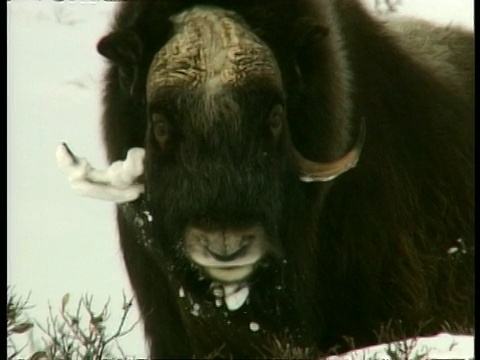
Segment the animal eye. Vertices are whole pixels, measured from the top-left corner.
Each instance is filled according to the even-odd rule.
[[[280,105],[275,105],[272,109],[269,115],[268,122],[270,128],[272,132],[275,137],[279,135],[283,127],[284,115],[283,107]]]
[[[158,142],[163,146],[168,137],[170,130],[170,126],[167,120],[164,115],[159,113],[155,113],[152,117],[152,124],[155,137]]]

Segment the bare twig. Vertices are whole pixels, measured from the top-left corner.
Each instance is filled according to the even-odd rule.
[[[32,307],[28,305],[31,293],[30,292],[25,300],[13,294],[13,290],[9,285],[7,288],[7,357],[9,360],[17,357],[27,346],[28,342],[23,346],[19,348],[12,337],[17,335],[21,335],[27,333],[32,329],[34,325],[25,315],[24,311]]]
[[[402,3],[402,0],[375,0],[375,3],[374,7],[376,12],[382,14],[388,14],[396,12],[398,10],[398,6]]]
[[[70,297],[67,293],[62,299],[59,314],[55,314],[50,303],[48,307],[48,316],[45,328],[35,320],[37,327],[47,336],[42,339],[45,345],[43,350],[35,352],[31,358],[39,360],[60,358],[65,360],[84,359],[100,360],[106,357],[113,357],[107,348],[114,340],[120,350],[118,339],[132,331],[141,319],[139,319],[130,327],[124,329],[128,314],[132,306],[133,300],[126,300],[125,294],[123,294],[122,316],[118,325],[112,335],[107,335],[105,322],[110,316],[109,311],[110,299],[104,304],[100,312],[94,311],[93,302],[93,296],[85,295],[79,301],[73,314],[68,311],[68,304]],[[14,343],[8,342],[10,359],[18,355],[21,351],[14,348]],[[82,317],[86,313],[88,317],[88,323],[82,326]],[[20,331],[24,329],[17,326],[16,331]],[[23,325],[27,331],[30,325]]]

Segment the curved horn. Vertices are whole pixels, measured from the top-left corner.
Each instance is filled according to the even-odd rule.
[[[362,120],[358,137],[356,142],[353,148],[341,158],[332,162],[326,163],[320,163],[309,160],[303,157],[295,148],[293,149],[296,162],[299,168],[299,172],[300,180],[304,182],[325,182],[330,181],[347,171],[356,166],[363,147],[365,136],[365,121]]]

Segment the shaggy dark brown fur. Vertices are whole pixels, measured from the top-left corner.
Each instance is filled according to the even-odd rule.
[[[312,347],[312,356],[344,343],[344,337],[352,337],[358,347],[377,342],[376,332],[386,323],[397,324],[402,335],[435,334],[446,323],[473,328],[474,280],[474,162],[473,35],[458,29],[442,29],[428,24],[418,25],[415,33],[408,22],[400,26],[384,24],[374,19],[354,0],[300,0],[230,1],[157,0],[123,2],[119,8],[112,26],[112,33],[99,43],[99,52],[111,60],[105,79],[103,130],[109,161],[121,160],[131,147],[146,147],[147,154],[145,179],[152,211],[155,254],[136,241],[136,230],[119,211],[118,218],[121,244],[128,273],[142,314],[152,358],[201,358],[221,347],[220,357],[256,358],[268,353],[264,346],[275,338],[289,338],[293,346]],[[234,97],[240,106],[246,140],[226,138],[229,129],[220,127],[203,145],[231,156],[231,163],[198,158],[198,141],[186,125],[165,152],[158,148],[152,135],[145,96],[146,75],[153,56],[171,36],[170,16],[195,4],[217,5],[237,12],[273,52],[281,69],[289,131],[276,144],[264,133],[251,130],[264,115],[261,110],[273,99],[262,98],[252,89],[239,90]],[[251,279],[249,303],[233,313],[215,306],[208,279],[200,279],[181,250],[181,233],[185,220],[203,212],[220,222],[235,223],[254,213],[261,217],[279,254],[267,260]],[[358,166],[330,183],[301,183],[285,151],[289,138],[303,155],[312,160],[329,161],[341,156],[353,144],[360,122],[365,120],[367,136]],[[170,93],[166,107],[178,100],[183,110],[198,113],[196,99],[184,100],[181,91]],[[193,177],[190,168],[201,166],[204,173],[222,181],[212,184],[207,177]],[[272,160],[257,166],[257,150],[268,149]],[[237,147],[250,149],[246,160],[236,155]],[[200,305],[201,317],[191,314],[193,302]],[[256,333],[248,327],[252,320],[261,327]],[[189,295],[184,298],[178,296],[180,286]],[[448,255],[453,246],[460,250]]]

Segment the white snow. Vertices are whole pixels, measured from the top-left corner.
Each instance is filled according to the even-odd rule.
[[[383,344],[355,350],[342,355],[327,357],[327,360],[353,360],[376,359],[392,359],[387,350],[400,351],[409,350],[408,359],[425,360],[430,359],[474,359],[474,337],[465,335],[454,335],[446,333],[442,333],[435,336],[429,337],[423,337],[407,339],[403,341],[395,342],[388,345]],[[400,359],[407,359],[401,356]]]
[[[182,286],[181,288],[180,286],[179,291],[179,296],[180,298],[184,298],[185,296],[185,292]]]
[[[456,247],[452,247],[448,249],[447,252],[449,254],[453,254],[457,252],[458,252],[459,249]]]
[[[193,313],[191,314],[197,317],[200,315],[200,305],[196,303],[194,303],[192,308],[190,312]]]
[[[221,288],[217,286],[213,288],[213,295],[218,298],[222,298],[224,296],[224,292],[223,288]]]
[[[224,300],[227,307],[231,312],[238,309],[244,304],[248,297],[249,293],[249,286],[247,285],[241,286],[240,288],[236,285],[224,285]]]
[[[398,12],[392,16],[407,16],[419,18],[426,18],[433,22],[440,24],[448,24],[462,27],[468,29],[474,29],[474,23],[473,8],[474,0],[399,0]],[[373,0],[361,0],[371,8],[375,1]]]
[[[49,302],[56,316],[63,295],[68,292],[71,296],[72,312],[76,310],[74,304],[85,294],[93,295],[93,308],[100,312],[106,301],[110,299],[110,318],[104,323],[111,332],[115,331],[123,312],[123,291],[129,299],[133,293],[128,280],[118,240],[113,204],[79,196],[72,191],[64,173],[58,169],[54,156],[58,143],[64,140],[81,150],[85,157],[100,168],[107,168],[100,129],[102,85],[101,81],[106,63],[96,51],[96,42],[106,33],[113,10],[119,3],[112,1],[63,1],[11,0],[6,2],[7,10],[7,211],[7,283],[13,286],[19,296],[27,297],[29,293],[32,307],[26,313],[46,328]],[[147,354],[142,325],[119,341],[126,354],[144,358]],[[43,333],[35,326],[33,333],[35,349],[28,347],[18,356],[25,358],[43,346]],[[135,301],[124,326],[129,327],[140,318]],[[27,340],[27,336],[17,335],[20,346]],[[115,347],[112,352],[119,354]]]
[[[251,331],[256,332],[260,329],[260,327],[258,323],[251,321],[253,322],[250,322],[249,326]]]
[[[70,185],[74,192],[82,196],[119,203],[135,200],[144,190],[144,185],[136,182],[136,180],[143,172],[143,161],[145,153],[144,148],[133,148],[128,151],[125,161],[117,161],[113,163],[105,170],[95,170],[85,158],[79,158],[73,154],[63,142],[58,147],[56,152],[57,166],[67,174]]]
[[[237,310],[242,307],[245,302],[247,301],[249,293],[249,288],[248,284],[239,284],[235,283],[229,284],[223,284],[219,282],[214,282],[211,286],[212,292],[215,297],[215,303],[216,307],[221,307],[224,303],[228,310],[233,311]]]
[[[96,43],[107,31],[113,9],[118,5],[116,1],[63,1],[11,0],[7,3],[7,249],[7,284],[14,285],[17,293],[26,297],[31,291],[30,302],[34,307],[27,313],[45,326],[50,302],[55,313],[64,294],[71,293],[71,305],[86,293],[93,294],[96,308],[100,310],[109,297],[111,318],[105,324],[114,331],[122,312],[122,290],[130,297],[132,292],[126,273],[117,237],[114,207],[109,203],[81,197],[72,191],[62,172],[57,169],[53,155],[59,142],[64,140],[81,150],[90,163],[107,167],[100,135],[101,100],[101,80],[105,62],[96,52]],[[399,8],[401,14],[412,14],[446,23],[452,22],[473,29],[473,0],[403,0]],[[126,355],[145,359],[147,352],[142,328],[139,324],[132,333],[119,340]],[[139,318],[138,309],[133,306],[127,326]],[[460,338],[458,348],[464,344],[473,351],[471,338]],[[35,342],[40,345],[41,332],[35,331]],[[28,347],[21,355],[32,354]],[[374,0],[364,0],[372,4]]]

